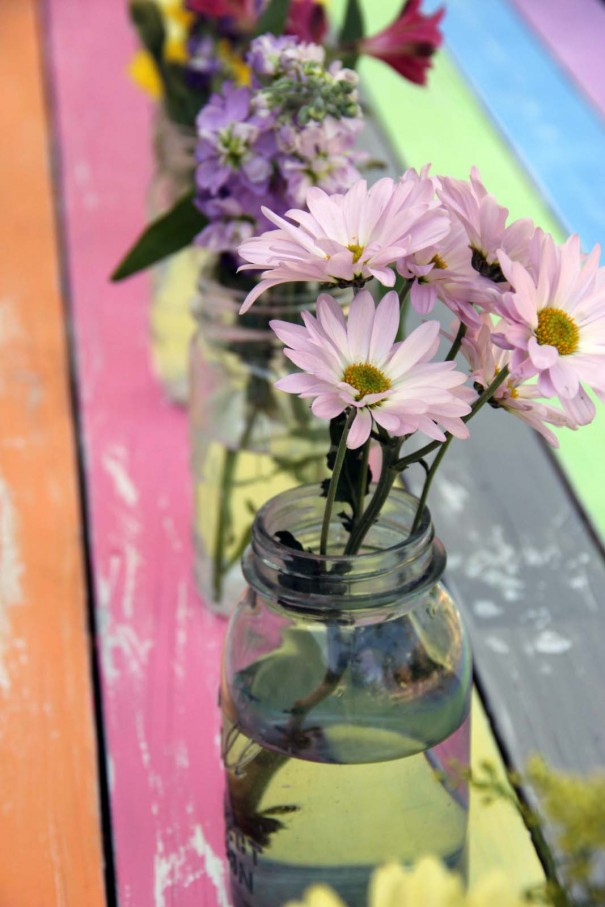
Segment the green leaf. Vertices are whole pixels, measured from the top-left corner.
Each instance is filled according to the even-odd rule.
[[[364,33],[364,24],[363,15],[360,7],[359,0],[348,0],[344,21],[339,37],[339,44],[344,45],[353,44],[363,37]]]
[[[130,18],[138,33],[143,46],[151,53],[158,63],[161,63],[166,36],[163,18],[161,13],[156,4],[150,0],[132,0],[129,7]]]
[[[171,210],[150,224],[128,252],[111,276],[112,281],[119,281],[147,268],[166,257],[179,251],[189,245],[207,224],[207,220],[194,204],[194,193],[191,192],[180,199]]]
[[[283,34],[289,12],[290,0],[271,0],[259,19],[255,31],[255,37],[267,33],[271,33],[277,36]]]

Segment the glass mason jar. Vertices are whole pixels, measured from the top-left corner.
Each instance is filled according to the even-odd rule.
[[[188,347],[195,325],[190,309],[190,301],[194,295],[200,270],[212,267],[214,256],[205,249],[191,245],[161,261],[152,269],[150,321],[152,366],[169,399],[178,403],[185,403],[188,395]],[[194,129],[174,122],[167,115],[163,104],[159,104],[156,110],[153,133],[155,168],[148,194],[148,207],[150,220],[154,220],[170,209],[183,196],[192,190],[194,183],[196,134]]]
[[[245,585],[240,563],[243,551],[250,540],[254,514],[271,497],[295,485],[320,481],[326,474],[326,455],[328,448],[328,426],[312,416],[307,402],[274,388],[274,382],[291,367],[283,352],[283,345],[268,326],[272,318],[300,323],[301,312],[315,306],[318,291],[303,284],[285,289],[278,287],[266,292],[243,317],[238,314],[246,292],[226,286],[204,275],[200,280],[195,306],[197,326],[190,348],[190,428],[194,498],[195,575],[199,591],[210,609],[226,616],[233,609]]]
[[[366,907],[368,877],[376,866],[393,859],[406,865],[431,852],[465,875],[468,792],[460,768],[468,766],[472,672],[470,647],[457,608],[440,580],[447,559],[425,509],[420,528],[408,538],[418,501],[402,489],[394,490],[358,556],[340,556],[348,535],[335,516],[326,557],[308,553],[317,550],[325,501],[314,487],[298,487],[273,498],[256,514],[251,545],[242,559],[248,588],[231,619],[224,648],[221,700],[223,719],[222,750],[226,773],[226,839],[234,907],[277,907],[300,895],[310,883],[330,884],[350,907]],[[284,546],[282,533],[292,533],[304,550]]]

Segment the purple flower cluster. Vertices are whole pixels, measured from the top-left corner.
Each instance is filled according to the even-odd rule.
[[[282,214],[292,207],[303,204],[309,187],[318,186],[330,193],[344,191],[353,185],[360,176],[357,166],[363,156],[352,147],[363,124],[356,94],[357,76],[337,62],[326,68],[323,48],[294,38],[264,35],[252,42],[247,60],[252,76],[251,87],[238,87],[227,81],[219,93],[214,94],[197,117],[198,143],[197,147],[196,202],[210,222],[198,237],[199,243],[217,252],[235,252],[242,241],[270,226],[260,208],[265,205]]]

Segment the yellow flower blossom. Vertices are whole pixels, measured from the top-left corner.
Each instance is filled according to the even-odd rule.
[[[435,857],[424,857],[411,869],[405,869],[394,863],[388,864],[375,871],[370,882],[368,907],[524,907],[527,902],[512,888],[505,874],[495,871],[489,874],[469,891],[465,891],[459,876],[449,871]],[[302,902],[290,902],[284,907],[346,907],[340,898],[326,886],[318,885],[308,889]]]

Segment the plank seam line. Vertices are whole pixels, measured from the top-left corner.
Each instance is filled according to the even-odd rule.
[[[36,22],[42,59],[41,63],[51,180],[61,297],[64,314],[63,323],[67,355],[67,380],[69,403],[72,419],[80,524],[82,535],[82,552],[85,586],[85,601],[89,659],[93,697],[94,736],[98,774],[98,800],[101,822],[101,835],[106,907],[118,907],[116,866],[112,827],[109,785],[109,767],[106,749],[106,737],[103,718],[104,713],[97,640],[98,632],[95,611],[94,575],[92,561],[84,446],[82,439],[82,422],[78,399],[75,343],[70,321],[72,290],[70,276],[66,221],[67,215],[62,201],[64,197],[63,163],[60,145],[58,103],[55,88],[51,46],[52,16],[46,0],[42,0],[36,5],[37,13]]]

